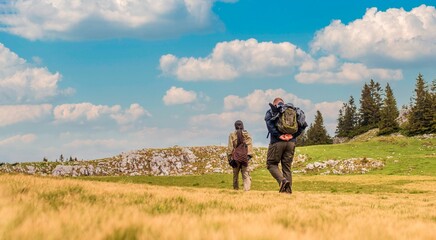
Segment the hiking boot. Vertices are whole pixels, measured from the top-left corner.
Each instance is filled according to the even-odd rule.
[[[285,189],[285,193],[292,194],[292,189],[290,183],[288,187],[288,188]]]
[[[290,183],[287,179],[283,179],[280,184],[280,187],[279,192],[281,193],[286,192],[286,189],[288,189],[290,184]]]

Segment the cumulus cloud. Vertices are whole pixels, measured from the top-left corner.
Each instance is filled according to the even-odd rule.
[[[51,98],[60,94],[64,94],[68,95],[74,93],[74,89],[58,90],[58,83],[62,76],[58,73],[52,73],[46,68],[39,68],[33,67],[23,59],[0,43],[0,103],[18,103],[41,102]]]
[[[115,105],[111,107],[104,105],[94,105],[90,103],[80,103],[78,104],[64,104],[56,106],[54,110],[54,116],[55,120],[60,121],[72,121],[85,120],[90,121],[95,120],[99,118],[103,115],[116,114],[122,109],[119,105]]]
[[[344,102],[340,101],[331,102],[327,102],[323,101],[325,102],[316,103],[314,106],[314,110],[318,110],[322,113],[324,120],[325,121],[332,122],[332,121],[336,123],[339,111],[342,107]]]
[[[167,89],[165,96],[163,97],[163,101],[165,105],[169,105],[184,104],[194,102],[197,98],[197,93],[193,91],[189,91],[185,90],[182,88],[178,88],[174,86],[172,86],[168,91]]]
[[[95,105],[90,103],[86,103],[70,104],[64,104],[56,106],[53,111],[56,122],[74,122],[95,121],[99,119],[106,118],[111,118],[115,120],[118,124],[122,125],[132,123],[134,122],[144,115],[151,116],[151,114],[143,108],[137,103],[131,105],[130,108],[123,111],[120,105],[109,106],[105,105]]]
[[[321,57],[318,59],[309,59],[300,66],[300,72],[294,76],[298,82],[307,84],[316,83],[322,83],[331,84],[335,83],[342,84],[359,82],[370,79],[385,80],[400,80],[403,78],[402,71],[399,69],[370,68],[361,63],[347,63],[349,62],[341,63],[333,54],[325,57]]]
[[[362,19],[358,19],[348,24],[344,24],[339,20],[332,21],[330,25],[317,32],[311,46],[312,52],[325,52],[339,55],[341,57],[347,59],[363,61],[376,61],[382,59],[378,63],[382,64],[385,59],[397,62],[415,62],[421,60],[436,60],[436,10],[434,6],[421,5],[409,11],[402,9],[391,8],[385,11],[379,11],[375,8],[368,9]]]
[[[34,134],[26,134],[22,135],[17,135],[1,140],[0,141],[0,146],[12,145],[19,144],[26,144],[34,142],[37,138],[38,137]]]
[[[295,106],[299,106],[302,108],[306,108],[311,105],[311,101],[306,99],[302,99],[291,93],[287,92],[283,89],[268,89],[266,90],[255,90],[251,93],[244,97],[234,96],[236,95],[230,95],[224,98],[224,109],[229,111],[241,109],[245,109],[249,111],[256,112],[265,112],[269,107],[268,103],[271,103],[276,97],[280,97],[286,102],[292,102]]]
[[[137,103],[133,103],[135,104],[131,104],[129,109],[127,109],[123,112],[122,112],[110,115],[118,124],[123,125],[135,122],[137,120],[141,117],[145,115],[145,116],[150,117],[151,115],[150,113]]]
[[[22,122],[31,121],[36,121],[51,115],[52,105],[50,104],[44,104],[40,105],[0,105],[0,127],[6,126]]]
[[[60,0],[14,0],[3,4],[9,13],[0,15],[1,30],[32,40],[41,39],[65,39],[69,40],[80,39],[91,39],[133,37],[149,39],[175,36],[192,32],[210,31],[220,27],[221,23],[211,10],[214,0],[165,0],[153,1],[131,0],[104,0],[82,1]]]
[[[165,75],[171,75],[183,81],[229,80],[239,77],[273,77],[291,75],[296,72],[295,78],[298,82],[305,83],[315,83],[342,84],[365,81],[372,78],[379,80],[397,80],[402,79],[402,71],[398,69],[376,68],[371,68],[361,63],[343,62],[334,55],[323,56],[316,59],[291,43],[285,42],[281,43],[263,42],[258,42],[254,39],[250,39],[245,41],[236,40],[229,42],[222,42],[217,44],[210,55],[205,58],[184,57],[180,58],[170,54],[162,56],[160,60],[160,68]]]
[[[236,40],[228,42],[222,42],[217,44],[210,55],[204,58],[183,57],[179,58],[170,54],[162,56],[160,60],[160,69],[166,75],[171,75],[183,81],[220,80],[230,80],[238,77],[242,75],[255,76],[280,76],[292,73],[296,66],[299,66],[308,56],[303,50],[288,42],[277,43],[267,42],[259,42],[255,39],[250,39],[246,40]]]

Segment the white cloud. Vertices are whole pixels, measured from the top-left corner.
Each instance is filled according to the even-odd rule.
[[[195,93],[197,92],[184,90],[183,88],[178,88],[174,86],[172,86],[168,91],[167,89],[165,96],[163,97],[163,101],[165,105],[169,105],[184,104],[194,102],[197,98],[197,94]]]
[[[0,43],[0,103],[18,103],[41,102],[51,98],[60,94],[68,95],[74,93],[74,89],[59,90],[57,85],[61,78],[60,73],[52,73],[46,68],[39,68],[33,67],[23,59]]]
[[[135,122],[137,120],[144,115],[150,117],[151,115],[150,113],[137,103],[135,103],[130,105],[130,108],[125,110],[124,113],[122,113],[112,114],[111,116],[118,124],[123,125]]]
[[[105,105],[95,105],[91,103],[85,103],[71,104],[64,104],[56,106],[53,111],[56,122],[75,122],[94,121],[111,118],[116,121],[119,125],[123,125],[132,123],[138,120],[143,116],[151,116],[151,114],[141,106],[137,103],[131,104],[128,109],[123,110],[120,105],[109,106]]]
[[[402,79],[402,71],[397,69],[374,68],[370,68],[361,63],[352,63],[348,62],[342,63],[340,59],[333,55],[326,56],[315,59],[311,56],[291,43],[285,42],[281,43],[263,42],[258,42],[254,39],[250,39],[245,41],[237,40],[218,43],[213,50],[212,54],[205,58],[198,58],[188,57],[179,58],[170,54],[162,56],[160,60],[160,67],[163,73],[167,75],[172,75],[183,81],[228,80],[243,76],[246,77],[271,77],[291,75],[296,70],[295,78],[298,82],[305,83],[313,83],[342,84],[365,81],[372,78],[379,80],[397,80]]]
[[[336,127],[336,121],[338,117],[339,111],[342,107],[343,106],[343,102],[341,101],[337,101],[333,102],[324,102],[316,103],[314,107],[315,110],[319,110],[323,116],[324,121],[330,122],[334,122]]]
[[[317,60],[313,59],[309,59],[301,65],[299,73],[295,75],[295,78],[298,82],[308,84],[316,83],[337,84],[343,84],[361,82],[369,79],[386,80],[400,80],[403,78],[402,71],[398,69],[370,68],[361,63],[341,63],[333,54],[326,57],[322,57]]]
[[[34,142],[37,138],[38,137],[34,134],[26,134],[22,135],[17,135],[1,140],[0,141],[0,146],[12,145],[21,144],[26,144]]]
[[[32,40],[41,39],[91,39],[127,37],[148,38],[158,38],[176,36],[187,33],[213,30],[220,27],[221,23],[211,10],[214,0],[165,0],[153,1],[131,0],[98,0],[88,1],[56,0],[13,0],[2,4],[11,13],[0,15],[1,30]]]
[[[436,10],[434,6],[429,6],[421,5],[408,12],[403,9],[391,8],[384,12],[373,8],[368,9],[362,19],[358,19],[346,25],[339,20],[335,20],[328,26],[317,32],[311,46],[313,52],[319,51],[336,54],[343,58],[362,61],[368,61],[368,63],[382,59],[381,65],[385,59],[400,62],[412,62],[421,60],[436,59]]]
[[[111,107],[104,105],[94,105],[90,103],[80,103],[78,104],[64,104],[56,106],[54,110],[54,117],[56,121],[65,121],[67,122],[85,120],[90,121],[95,120],[99,118],[103,115],[116,114],[122,109],[119,105],[115,105]]]
[[[222,42],[217,44],[210,55],[205,58],[184,57],[180,58],[170,54],[162,56],[160,60],[160,67],[163,73],[167,75],[172,75],[183,81],[222,80],[230,80],[238,77],[242,75],[255,76],[259,77],[264,76],[280,76],[292,73],[296,66],[300,65],[308,56],[305,52],[289,42],[276,43],[268,42],[259,42],[255,39],[249,39],[247,40],[236,40],[228,42]]]
[[[46,116],[51,115],[52,105],[48,104],[44,104],[40,105],[0,105],[0,127],[15,124],[21,122],[32,121],[36,121],[41,119]]]

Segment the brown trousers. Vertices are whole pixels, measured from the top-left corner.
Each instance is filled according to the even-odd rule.
[[[233,168],[233,188],[236,190],[240,189],[239,188],[239,172],[241,172],[242,173],[243,185],[245,191],[249,191],[251,187],[251,178],[249,173],[248,166],[242,166],[241,164],[237,164],[239,165],[235,168]]]
[[[267,159],[267,168],[272,176],[275,178],[279,185],[281,181],[285,178],[290,182],[290,186],[292,187],[292,177],[291,166],[293,159],[295,148],[295,142],[290,142],[280,141],[273,144],[270,144],[268,148]],[[280,162],[281,164],[282,171],[280,172],[278,165]]]

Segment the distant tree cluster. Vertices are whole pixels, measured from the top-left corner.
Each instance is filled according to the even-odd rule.
[[[408,134],[413,135],[429,133],[436,133],[436,79],[433,81],[431,87],[426,83],[421,74],[419,74],[416,80],[415,91],[415,95],[412,100],[410,108],[411,110],[408,116],[408,122],[405,127]]]
[[[405,134],[412,135],[430,133],[436,133],[436,80],[433,80],[431,87],[424,81],[423,76],[419,74],[416,81],[415,95],[410,104],[407,119],[407,123],[400,127],[397,121],[399,114],[395,97],[389,84],[387,84],[383,92],[380,84],[371,79],[369,84],[365,83],[362,89],[359,109],[357,110],[353,96],[351,96],[348,102],[343,104],[343,107],[340,109],[337,121],[336,136],[341,137],[353,137],[374,128],[379,128],[379,135],[383,135],[388,134],[402,130]]]
[[[315,116],[315,118],[314,123],[311,123],[306,133],[303,135],[304,141],[303,140],[304,145],[313,145],[326,144],[330,144],[333,142],[331,137],[328,134],[326,129],[324,125],[323,118],[321,113],[318,109]]]
[[[64,158],[63,154],[62,153],[59,157],[59,159],[56,159],[55,162],[67,162],[67,161],[71,162],[78,161],[77,157],[74,157],[74,159],[71,155],[69,158]],[[49,161],[47,157],[44,157],[43,160],[43,162],[47,162]]]

